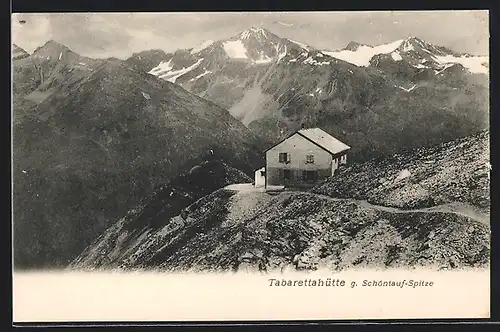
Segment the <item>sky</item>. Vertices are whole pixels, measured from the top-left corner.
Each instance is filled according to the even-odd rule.
[[[51,39],[65,45],[81,55],[97,58],[115,57],[124,59],[136,52],[152,49],[161,49],[167,52],[194,47],[206,40],[219,40],[228,38],[251,27],[263,27],[280,36],[304,43],[320,49],[340,49],[351,41],[374,45],[386,43],[411,36],[420,38],[433,44],[447,47],[458,52],[481,55],[488,55],[489,46],[488,11],[426,11],[412,12],[404,11],[396,12],[386,11],[384,12],[274,12],[246,13],[242,12],[166,13],[22,13],[12,14],[12,41],[30,53]]]

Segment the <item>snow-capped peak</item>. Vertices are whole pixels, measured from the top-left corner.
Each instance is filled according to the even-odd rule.
[[[373,57],[377,55],[385,54],[389,55],[395,61],[401,61],[410,57],[412,65],[417,68],[430,68],[425,63],[434,64],[434,66],[441,67],[447,64],[454,63],[460,63],[472,73],[488,73],[488,67],[487,65],[489,57],[469,56],[462,54],[458,54],[444,47],[433,45],[416,37],[410,37],[394,41],[390,43],[373,46],[369,46],[354,42],[349,43],[347,48],[337,51],[322,51],[327,55],[349,62],[355,65],[364,67],[369,66]]]
[[[490,59],[486,56],[459,56],[447,55],[445,56],[435,56],[434,59],[436,61],[442,66],[443,70],[448,68],[452,64],[459,64],[466,68],[469,72],[473,73],[482,74],[488,74],[489,72],[488,64]]]
[[[358,44],[354,51],[348,49],[344,49],[340,51],[323,51],[323,53],[342,60],[349,62],[358,66],[367,66],[370,64],[370,60],[377,54],[388,54],[393,52],[400,47],[404,40],[397,40],[391,43],[383,44],[374,47],[366,45]]]
[[[262,37],[266,38],[267,36],[267,32],[265,29],[261,28],[252,27],[249,29],[244,31],[239,34],[239,38],[243,40],[251,38],[253,36]]]
[[[280,59],[284,56],[283,51],[282,39],[271,32],[263,28],[252,27],[227,40],[221,42],[221,44],[228,57],[232,59],[244,60],[250,63],[259,64],[270,63],[279,58]]]
[[[448,53],[444,51],[446,48],[439,48],[416,37],[410,37],[403,40],[403,41],[399,48],[399,51],[404,52],[410,52],[412,51],[416,53],[426,53],[430,55],[443,55]],[[449,49],[448,52],[452,52]]]
[[[459,54],[445,47],[437,46],[415,37],[411,37],[404,40],[400,47],[398,49],[399,52],[412,52],[414,58],[415,56],[420,60],[426,60],[436,64],[433,66],[437,69],[436,73],[440,73],[449,67],[455,64],[459,64],[466,68],[470,73],[479,73],[488,74],[488,56],[472,56],[465,54]]]

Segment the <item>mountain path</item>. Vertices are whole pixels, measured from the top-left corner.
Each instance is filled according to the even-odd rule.
[[[447,203],[430,207],[413,209],[404,209],[396,207],[387,206],[374,204],[369,202],[366,200],[361,200],[346,198],[335,198],[324,195],[313,193],[316,195],[331,199],[338,201],[344,201],[355,202],[361,206],[374,209],[381,211],[393,213],[452,213],[467,217],[485,224],[489,224],[489,215],[480,211],[476,208],[467,204],[455,202],[451,203]]]
[[[481,211],[477,208],[468,204],[455,202],[438,205],[430,207],[413,209],[406,209],[395,207],[374,204],[367,201],[368,200],[363,200],[348,198],[337,198],[326,195],[305,191],[296,191],[286,190],[282,193],[307,193],[313,195],[332,201],[340,201],[353,202],[363,207],[391,213],[451,213],[467,217],[489,226],[490,222],[490,215]],[[245,192],[248,193],[254,193],[261,192],[263,195],[267,193],[261,188],[255,188],[252,184],[244,183],[240,184],[234,184],[226,186],[224,189],[237,191],[241,193]]]

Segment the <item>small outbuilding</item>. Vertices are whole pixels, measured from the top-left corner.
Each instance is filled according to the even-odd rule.
[[[263,167],[261,168],[256,170],[255,173],[255,175],[254,186],[257,188],[266,186],[265,185],[265,167]]]

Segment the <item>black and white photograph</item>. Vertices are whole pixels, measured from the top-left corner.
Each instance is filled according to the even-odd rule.
[[[118,275],[134,273],[230,275],[256,275],[268,286],[279,286],[289,272],[318,278],[318,270],[340,277],[350,271],[406,271],[408,277],[395,286],[402,288],[420,269],[443,273],[457,271],[490,272],[490,171],[489,38],[488,11],[227,12],[75,13],[21,13],[12,15],[12,147],[13,260],[14,273],[114,273]]]

